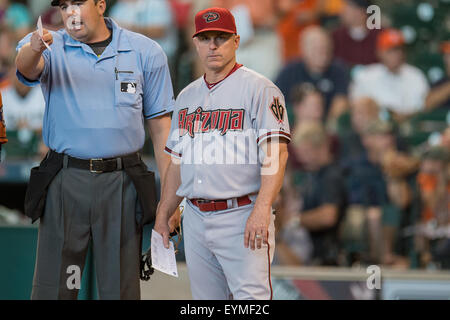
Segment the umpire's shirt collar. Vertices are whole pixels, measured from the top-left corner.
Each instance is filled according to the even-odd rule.
[[[123,29],[119,27],[117,23],[110,18],[106,17],[104,19],[108,29],[112,30],[113,37],[111,43],[106,48],[100,58],[109,58],[115,56],[118,52],[123,51],[128,51],[132,50],[128,37],[122,36]],[[65,46],[77,47],[81,47],[85,51],[89,53],[95,54],[89,46],[88,44],[79,41],[73,38],[66,32],[64,35]]]

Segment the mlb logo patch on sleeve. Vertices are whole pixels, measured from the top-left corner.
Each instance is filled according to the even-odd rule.
[[[129,93],[133,94],[136,93],[136,83],[130,82],[121,82],[121,92]]]

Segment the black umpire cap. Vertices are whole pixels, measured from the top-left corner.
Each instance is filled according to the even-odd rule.
[[[62,0],[52,0],[51,3],[52,6],[59,6],[61,1]],[[85,1],[87,0],[83,0]]]

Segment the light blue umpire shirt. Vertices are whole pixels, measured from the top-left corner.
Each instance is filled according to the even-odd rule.
[[[29,81],[17,70],[17,76],[23,84],[33,86],[40,83],[46,104],[43,126],[43,138],[46,145],[52,150],[82,159],[115,157],[138,151],[143,147],[145,138],[144,119],[150,119],[171,112],[174,104],[173,90],[166,55],[156,42],[142,35],[120,28],[111,18],[105,18],[106,25],[112,32],[112,41],[98,58],[90,46],[74,39],[63,29],[53,33],[53,43],[50,52],[47,48],[43,53],[45,68],[37,81]],[[30,33],[17,45],[17,51],[31,39]]]

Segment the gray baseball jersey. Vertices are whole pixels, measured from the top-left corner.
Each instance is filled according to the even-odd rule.
[[[290,140],[289,127],[283,94],[270,80],[247,68],[237,65],[225,79],[215,84],[208,84],[204,78],[194,81],[179,94],[173,114],[171,130],[165,151],[180,163],[181,184],[176,194],[189,199],[199,198],[213,200],[227,199],[232,206],[228,210],[205,212],[201,211],[189,201],[185,204],[183,223],[186,260],[190,281],[192,294],[195,299],[270,299],[272,295],[270,268],[275,245],[274,232],[274,215],[272,215],[269,227],[269,241],[260,249],[253,250],[244,247],[244,234],[246,222],[252,211],[256,197],[261,185],[261,166],[265,156],[260,144],[268,138],[283,138]],[[239,207],[235,198],[249,194],[252,203]]]
[[[273,138],[282,137],[290,140],[289,126],[283,94],[270,80],[247,68],[238,65],[236,70],[219,83],[209,86],[203,78],[199,78],[183,90],[178,96],[172,119],[171,131],[165,151],[181,161],[181,185],[176,194],[186,198],[226,199],[258,192],[261,180],[261,163],[264,156],[260,144],[269,137]]]

